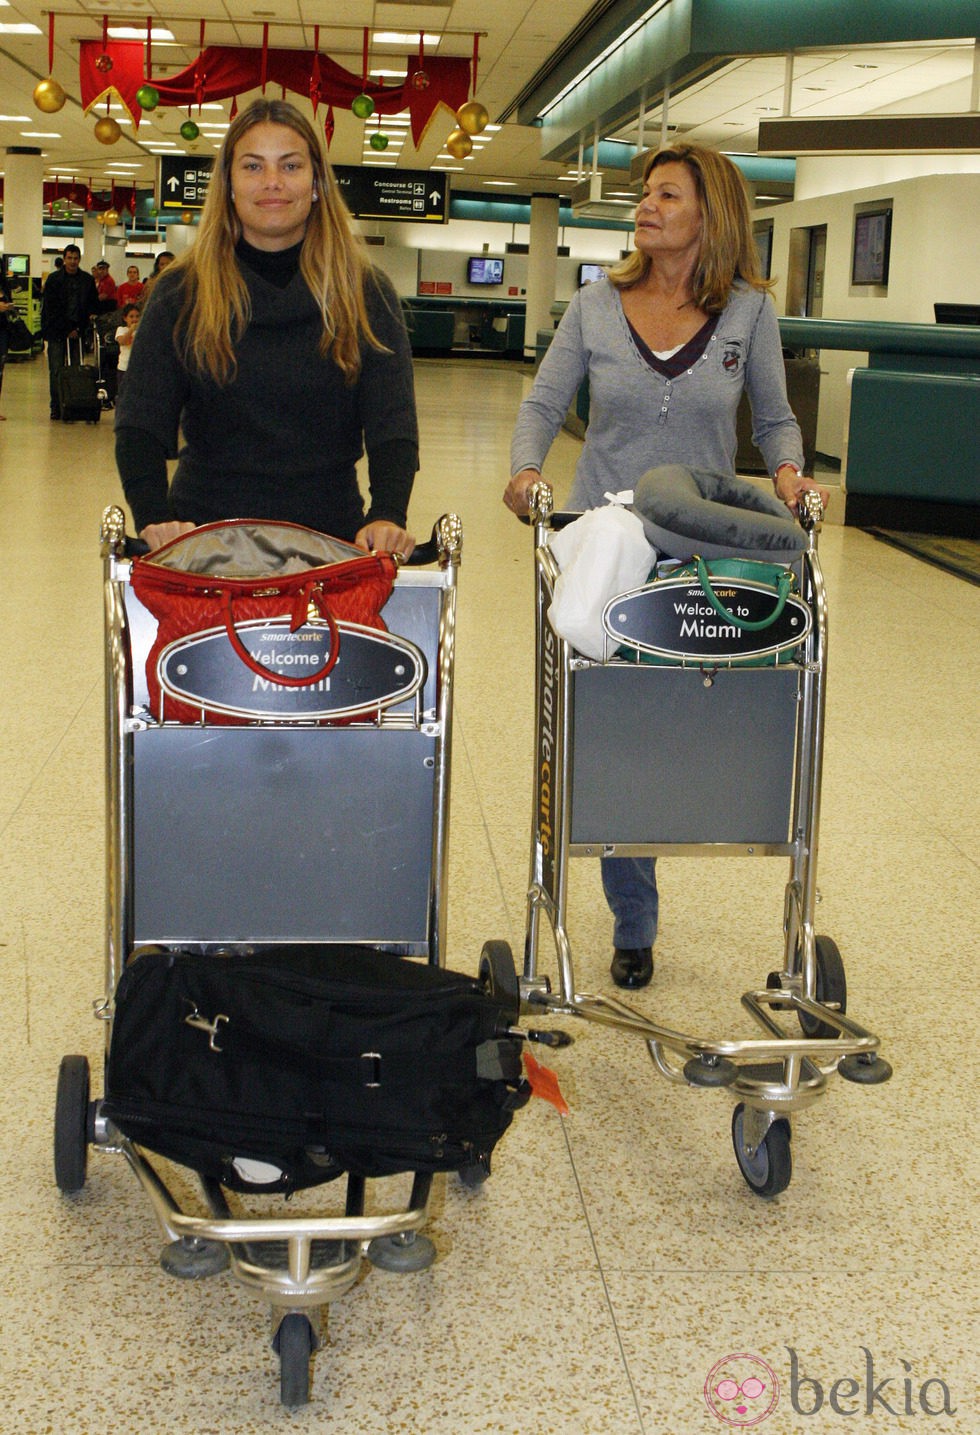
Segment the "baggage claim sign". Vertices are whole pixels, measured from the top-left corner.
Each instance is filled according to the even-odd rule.
[[[162,212],[177,210],[200,211],[203,207],[214,164],[214,157],[198,157],[191,155],[161,156],[158,209]]]

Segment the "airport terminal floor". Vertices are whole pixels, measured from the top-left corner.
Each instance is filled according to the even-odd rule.
[[[86,1188],[71,1199],[58,1194],[52,1172],[52,1113],[60,1057],[78,1051],[100,1071],[102,1027],[91,1014],[102,987],[104,915],[102,624],[98,530],[103,505],[117,500],[111,413],[96,427],[48,422],[46,365],[8,364],[0,407],[0,615],[0,993],[5,1011],[0,1202],[0,1435],[245,1435],[286,1430],[391,1435],[687,1435],[750,1424],[779,1435],[832,1431],[977,1431],[978,1407],[975,1073],[978,853],[976,679],[980,589],[851,528],[828,522],[819,539],[830,610],[829,686],[819,858],[819,929],[836,940],[846,963],[849,1013],[880,1036],[894,1079],[872,1088],[833,1078],[821,1098],[793,1118],[791,1186],[771,1202],[750,1192],[733,1159],[730,1095],[664,1081],[640,1038],[593,1023],[568,1021],[574,1045],[538,1056],[558,1073],[571,1115],[532,1100],[496,1149],[491,1180],[477,1190],[438,1175],[427,1225],[439,1258],[426,1273],[398,1276],[366,1266],[360,1283],[331,1306],[307,1407],[283,1410],[265,1303],[226,1276],[181,1283],[160,1270],[161,1239],[148,1202],[121,1157],[91,1152]],[[533,679],[532,534],[502,507],[510,429],[528,378],[517,366],[430,360],[416,365],[423,459],[411,511],[417,533],[448,509],[463,518],[449,850],[448,965],[475,972],[484,941],[500,938],[523,951],[531,804]],[[663,859],[655,979],[631,1003],[671,1027],[721,1036],[756,1032],[739,999],[780,965],[786,859],[728,857]],[[580,987],[609,994],[610,926],[594,861],[572,862],[568,924]],[[710,1372],[727,1357],[778,1385],[778,1403],[761,1422],[751,1392],[721,1407]],[[574,467],[578,441],[561,434],[548,465],[560,504]],[[368,1186],[380,1208],[400,1178]],[[296,1202],[335,1201],[331,1185]]]

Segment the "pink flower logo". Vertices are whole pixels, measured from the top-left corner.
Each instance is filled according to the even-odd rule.
[[[712,1367],[705,1381],[704,1394],[709,1410],[722,1422],[734,1428],[747,1428],[761,1424],[775,1409],[779,1396],[779,1384],[774,1371],[766,1362],[751,1354],[739,1353],[727,1356]]]

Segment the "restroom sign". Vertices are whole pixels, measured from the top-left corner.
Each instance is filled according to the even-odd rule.
[[[199,210],[203,208],[213,169],[214,159],[189,155],[161,156],[158,207],[161,211],[174,210]]]

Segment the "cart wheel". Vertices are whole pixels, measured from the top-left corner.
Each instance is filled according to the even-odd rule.
[[[82,1190],[86,1182],[90,1077],[88,1060],[84,1056],[70,1055],[63,1058],[60,1065],[57,1086],[54,1139],[54,1164],[57,1187],[65,1194],[73,1194]]]
[[[732,1124],[732,1140],[738,1166],[745,1180],[754,1193],[764,1198],[772,1198],[786,1189],[790,1183],[792,1172],[789,1122],[783,1118],[773,1122],[761,1143],[751,1155],[746,1148],[744,1134],[744,1103],[739,1103],[734,1110]]]
[[[833,1006],[842,1013],[846,1012],[846,979],[843,961],[836,943],[827,935],[818,935],[815,940],[816,970],[816,1000]],[[800,1010],[797,1015],[804,1035],[810,1038],[831,1038],[840,1035],[836,1028]]]
[[[495,940],[484,943],[480,961],[479,976],[483,989],[499,1002],[509,1016],[516,1019],[520,1011],[520,987],[512,951],[506,941]]]
[[[476,1189],[484,1185],[491,1175],[491,1159],[489,1155],[482,1155],[474,1161],[464,1166],[459,1168],[458,1174],[463,1185],[471,1189]]]
[[[311,1358],[315,1345],[314,1333],[308,1317],[298,1312],[290,1312],[285,1315],[276,1333],[274,1345],[278,1352],[280,1363],[280,1402],[284,1407],[295,1408],[304,1405],[309,1402]]]

